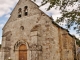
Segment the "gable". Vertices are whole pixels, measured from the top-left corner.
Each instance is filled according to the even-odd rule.
[[[10,18],[9,19],[3,28],[3,30],[8,27],[10,22],[13,22],[21,19],[24,18],[31,16],[31,18],[34,14],[35,15],[39,17],[40,14],[41,15],[43,16],[42,19],[43,17],[45,21],[47,19],[52,21],[52,25],[53,24],[57,27],[61,28],[61,27],[54,22],[51,18],[52,17],[50,17],[40,10],[38,5],[36,5],[33,1],[29,0],[19,0],[19,1],[12,12]],[[26,16],[24,16],[24,7],[27,6],[28,8],[28,15]],[[22,15],[19,19],[18,16],[18,11],[20,7],[22,10]],[[38,19],[42,18],[41,17],[39,18]],[[38,13],[39,15],[37,15]],[[62,29],[63,29],[64,28],[62,28]]]
[[[7,22],[3,28],[4,29],[7,25],[8,23],[13,22],[19,19],[18,16],[18,11],[20,7],[22,10],[22,17],[20,18],[24,18],[24,7],[27,6],[28,8],[28,15],[26,17],[32,16],[37,14],[41,14],[41,11],[39,9],[38,5],[37,5],[33,2],[29,0],[20,0],[15,7],[10,15],[11,15]]]

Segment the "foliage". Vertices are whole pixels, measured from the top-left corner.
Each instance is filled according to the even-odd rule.
[[[58,18],[57,17],[56,23],[64,22],[65,20],[66,24],[67,25],[65,25],[68,29],[72,27],[73,25],[74,27],[72,28],[78,32],[76,33],[80,33],[80,2],[79,4],[78,0],[42,0],[41,4],[42,3],[41,7],[42,6],[48,3],[50,3],[49,7],[46,9],[49,10],[53,7],[55,6],[57,7],[55,8],[60,7],[59,9],[61,10],[62,17]],[[77,4],[79,6],[76,6],[76,9],[72,9],[71,11],[67,10],[67,7],[72,7],[70,9],[74,6]],[[37,0],[33,0],[35,1]]]
[[[76,43],[80,48],[80,40],[78,38],[76,41]]]
[[[42,0],[41,4],[42,2],[42,5],[45,5],[46,3],[50,3],[49,8],[48,6],[48,10],[50,10],[50,8],[54,7],[56,4],[56,6],[60,6],[60,9],[64,9],[63,8],[65,9],[67,5],[68,6],[73,5],[75,1],[76,2],[79,0]],[[34,1],[35,1],[36,0],[34,0]]]

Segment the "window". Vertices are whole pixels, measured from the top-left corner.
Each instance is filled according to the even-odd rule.
[[[20,7],[18,10],[18,17],[20,18],[22,13],[22,9]]]
[[[22,26],[19,28],[22,30],[24,30],[24,27]]]
[[[24,15],[27,16],[28,14],[28,7],[26,5],[24,8]]]

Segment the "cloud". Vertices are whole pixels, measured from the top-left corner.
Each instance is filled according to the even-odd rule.
[[[7,15],[5,17],[9,18],[10,15],[9,15],[12,10],[10,9],[13,9],[15,5],[19,0],[0,0],[0,17],[4,16],[2,15]],[[39,8],[46,13],[46,14],[50,16],[53,15],[59,16],[60,15],[59,12],[61,11],[57,10],[56,11],[53,7],[51,10],[47,11],[46,10],[47,8],[50,4],[49,3],[45,5]],[[36,0],[36,2],[35,3],[40,6],[42,1],[43,0]],[[32,1],[33,1],[34,0],[32,0]]]
[[[56,17],[61,17],[60,11],[61,12],[59,9],[59,7],[55,9],[55,7],[54,7],[47,11],[47,7],[48,8],[50,4],[48,3],[45,5],[40,7],[40,9],[48,15],[48,16],[53,17],[54,21],[58,18]]]
[[[61,12],[58,7],[56,10],[55,7],[50,9],[48,12],[47,9],[49,7],[50,3],[49,3],[45,4],[45,5],[40,7],[41,10],[45,13],[51,17],[52,16],[53,16],[55,20],[58,16],[60,17],[61,16],[60,12]],[[42,1],[43,0],[36,0],[35,3],[40,6]],[[35,0],[31,0],[33,1]],[[55,18],[55,16],[56,16],[56,17]]]
[[[0,24],[0,28],[2,28],[4,25],[5,24]]]
[[[10,14],[12,10],[10,9],[13,9],[16,4],[19,0],[0,0],[0,17],[5,16],[3,15],[8,15],[4,17],[10,18],[9,17],[8,13],[9,14]],[[36,0],[35,4],[36,2],[39,6],[40,5],[42,4],[40,2],[43,0]]]
[[[9,18],[10,16],[10,14],[8,14],[4,17]]]
[[[2,41],[2,37],[0,37],[0,45]]]
[[[40,6],[42,1],[43,0],[36,0],[35,3]],[[31,0],[33,1],[35,0]]]
[[[13,8],[17,2],[19,0],[0,0],[0,17],[2,17],[2,16],[11,12],[11,8]]]
[[[70,12],[71,11],[74,9],[75,10],[79,9],[78,8],[78,4],[80,3],[76,2],[73,4],[75,5],[67,6],[66,10]]]

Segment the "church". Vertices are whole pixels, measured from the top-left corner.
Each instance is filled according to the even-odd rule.
[[[1,60],[76,60],[76,50],[75,43],[76,39],[71,35],[70,36],[69,31],[61,27],[54,22],[51,17],[50,17],[40,10],[38,5],[36,5],[33,1],[29,0],[19,0],[19,1],[13,10],[9,19],[3,28],[2,39],[1,56]]]

